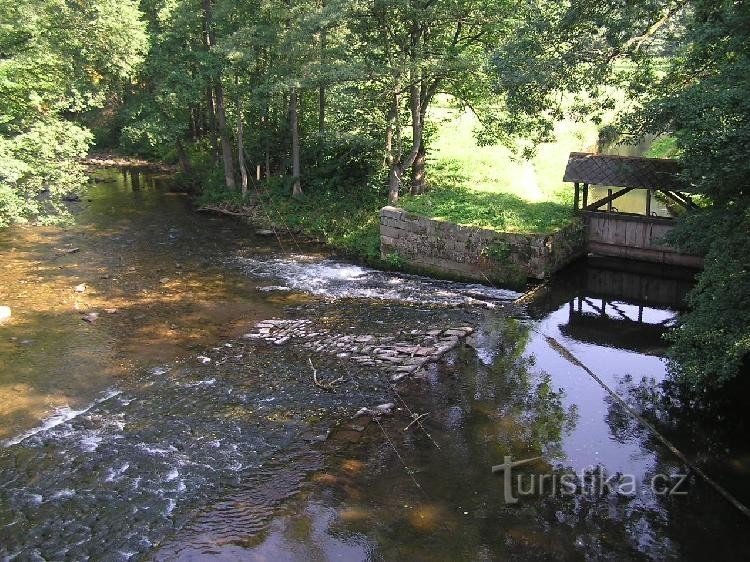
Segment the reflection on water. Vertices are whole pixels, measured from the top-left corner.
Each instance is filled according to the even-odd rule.
[[[169,179],[132,170],[97,172],[82,201],[72,205],[78,221],[74,227],[15,227],[0,232],[0,302],[13,308],[12,321],[0,327],[0,440],[37,426],[39,419],[58,409],[78,410],[134,369],[173,360],[195,348],[240,333],[248,322],[271,316],[288,296],[257,294],[255,283],[245,275],[225,268],[226,253],[242,246],[259,254],[273,250],[265,239],[259,239],[233,221],[191,213],[186,197],[169,192]],[[92,324],[82,320],[89,313],[99,314]]]

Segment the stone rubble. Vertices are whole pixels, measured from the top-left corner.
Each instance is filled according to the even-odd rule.
[[[402,331],[395,335],[350,335],[333,333],[326,329],[314,326],[311,320],[294,320],[272,319],[257,323],[253,331],[243,336],[248,339],[259,339],[278,346],[293,342],[316,353],[328,353],[342,359],[351,361],[360,365],[377,367],[389,373],[391,381],[396,382],[415,372],[427,364],[438,360],[445,354],[458,346],[461,340],[474,332],[472,327],[464,326],[439,329]]]

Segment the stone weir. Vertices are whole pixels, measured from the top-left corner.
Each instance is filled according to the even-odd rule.
[[[529,279],[544,279],[584,253],[585,238],[583,225],[578,221],[552,233],[538,234],[506,233],[482,228],[465,226],[412,214],[400,208],[388,206],[380,210],[380,236],[381,254],[384,259],[401,262],[407,268],[439,277],[521,286]]]
[[[259,339],[278,346],[292,342],[316,353],[333,354],[340,359],[350,360],[359,365],[377,367],[390,374],[390,381],[396,382],[414,373],[428,364],[440,360],[443,355],[457,347],[462,339],[474,332],[474,327],[464,326],[426,330],[399,331],[397,335],[360,335],[335,333],[306,319],[297,320],[269,319],[256,324],[253,330],[245,335],[244,339]]]

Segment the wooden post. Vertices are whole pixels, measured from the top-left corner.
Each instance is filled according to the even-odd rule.
[[[588,204],[588,192],[589,184],[584,182],[583,187],[583,207],[585,208]]]
[[[651,189],[647,189],[646,192],[646,216],[651,216]]]
[[[610,199],[607,204],[607,211],[611,213],[612,211],[612,199]],[[608,197],[612,198],[611,197],[613,192],[612,189],[608,189]]]
[[[579,207],[580,193],[580,185],[577,181],[574,185],[575,185],[574,198],[574,210],[578,211]]]

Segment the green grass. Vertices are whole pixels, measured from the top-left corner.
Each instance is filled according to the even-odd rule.
[[[539,233],[555,231],[572,221],[572,188],[563,184],[562,179],[569,153],[592,145],[596,142],[597,130],[593,125],[582,125],[563,122],[557,126],[557,142],[540,146],[536,157],[531,162],[515,158],[509,149],[501,146],[477,146],[473,133],[477,120],[471,112],[460,112],[447,106],[446,100],[430,112],[430,122],[437,124],[437,131],[430,145],[427,172],[430,191],[422,196],[406,196],[401,199],[400,206],[417,214],[461,224],[509,232]]]
[[[300,199],[291,198],[288,189],[279,182],[272,182],[258,190],[251,190],[249,200],[262,203],[252,218],[254,224],[278,227],[287,227],[293,231],[312,237],[352,257],[363,258],[367,263],[378,264],[380,259],[379,211],[387,202],[382,190],[363,188],[355,199],[349,194],[327,191],[318,192],[310,190]],[[198,205],[222,205],[229,209],[240,210],[249,202],[238,194],[219,189],[204,192],[198,199]]]

